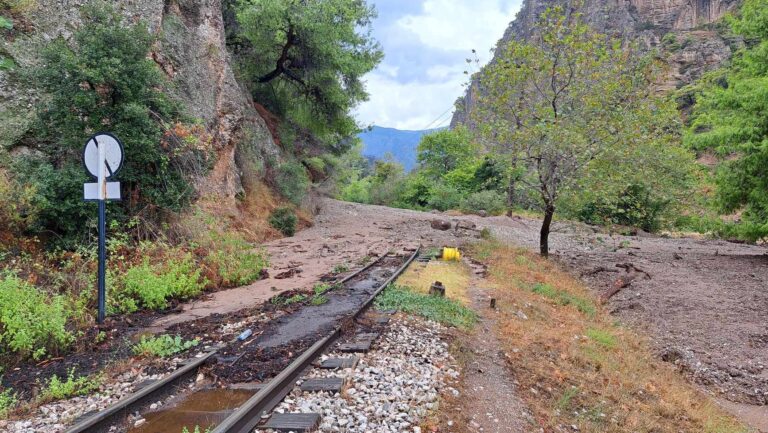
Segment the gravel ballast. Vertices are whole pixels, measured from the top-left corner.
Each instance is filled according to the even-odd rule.
[[[440,337],[448,330],[439,324],[413,319],[394,318],[368,354],[356,354],[360,359],[356,367],[335,371],[313,369],[306,378],[325,377],[344,377],[348,382],[341,393],[321,392],[316,393],[302,392],[297,386],[276,409],[277,413],[319,413],[322,417],[320,432],[421,432],[420,424],[433,412],[438,410],[440,392],[459,392],[449,386],[459,375],[455,362],[448,349],[448,344]],[[350,356],[342,353],[332,353],[322,358]],[[272,433],[269,429],[255,432]]]

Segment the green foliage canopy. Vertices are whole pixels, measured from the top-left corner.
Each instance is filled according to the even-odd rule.
[[[745,234],[754,240],[768,236],[768,118],[766,114],[768,110],[768,0],[746,0],[741,9],[740,15],[730,20],[732,29],[748,41],[748,47],[736,53],[729,67],[709,74],[699,84],[700,92],[697,96],[690,126],[685,136],[685,142],[695,150],[712,151],[723,160],[717,171],[716,180],[719,209],[725,212],[743,211],[742,219],[751,227]]]
[[[32,79],[46,94],[41,101],[37,135],[40,139],[38,149],[44,157],[41,161],[24,161],[24,169],[32,180],[42,185],[39,190],[51,205],[41,217],[47,228],[66,237],[83,234],[82,222],[91,215],[90,206],[82,202],[82,183],[87,180],[81,165],[81,150],[88,136],[99,131],[110,131],[120,138],[125,147],[125,164],[119,176],[123,186],[123,215],[133,215],[147,208],[177,211],[189,203],[194,191],[176,161],[186,152],[183,140],[164,140],[165,125],[181,118],[179,106],[164,95],[162,88],[166,83],[158,67],[148,56],[154,39],[144,24],[128,25],[114,8],[103,2],[96,2],[82,9],[84,24],[75,33],[72,45],[62,38],[52,41],[42,52],[40,66],[32,72]]]
[[[358,103],[367,99],[362,76],[374,68],[382,58],[382,51],[371,35],[371,23],[376,11],[363,0],[243,0],[238,3],[237,16],[241,31],[236,35],[241,71],[250,83],[255,98],[281,117],[312,133],[318,139],[340,153],[346,150],[335,148],[349,142],[342,139],[355,134],[359,127],[349,113]]]
[[[541,254],[547,256],[549,228],[559,199],[568,191],[578,191],[582,183],[593,176],[623,180],[627,174],[636,173],[646,179],[672,187],[678,178],[685,176],[686,154],[677,150],[675,131],[679,128],[677,113],[670,103],[651,94],[650,86],[654,68],[648,57],[640,56],[604,35],[596,33],[583,23],[578,12],[564,13],[561,7],[548,8],[539,19],[536,36],[529,42],[513,40],[501,50],[498,58],[481,72],[480,79],[483,95],[476,119],[486,146],[506,162],[510,173],[520,173],[510,177],[510,190],[518,186],[538,195],[538,205],[544,213],[540,243]],[[670,172],[662,172],[648,156],[657,152],[677,162]]]

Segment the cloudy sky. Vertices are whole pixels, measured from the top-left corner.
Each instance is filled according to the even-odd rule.
[[[384,48],[385,58],[378,68],[366,77],[370,100],[359,107],[355,116],[365,126],[372,124],[400,129],[417,130],[443,126],[449,123],[454,101],[463,94],[466,77],[462,72],[475,67],[467,64],[466,59],[472,56],[471,50],[476,49],[481,62],[489,61],[491,50],[519,9],[523,0],[369,0],[375,4],[379,14],[374,24],[374,34]]]

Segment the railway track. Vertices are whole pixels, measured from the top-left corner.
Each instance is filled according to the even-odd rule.
[[[400,255],[386,254],[337,283],[344,289],[326,308],[330,313],[338,312],[339,306],[354,305],[342,311],[346,314],[329,315],[310,324],[316,314],[323,312],[323,307],[307,307],[288,318],[281,328],[277,328],[267,336],[262,336],[257,343],[264,345],[276,344],[281,340],[299,337],[293,334],[297,328],[316,326],[331,317],[335,320],[329,330],[320,332],[321,336],[309,347],[273,378],[252,388],[255,393],[233,411],[225,408],[220,411],[227,415],[213,428],[212,433],[247,433],[261,425],[268,425],[277,430],[306,431],[319,422],[317,414],[290,415],[269,419],[268,415],[294,387],[296,383],[322,354],[332,346],[354,321],[370,307],[379,293],[402,273],[418,255],[421,250],[417,248],[411,255]],[[167,377],[140,390],[102,411],[87,417],[74,425],[65,433],[96,433],[120,431],[130,427],[130,417],[135,414],[149,412],[152,403],[184,392],[187,385],[215,360],[220,347],[190,361]],[[143,427],[142,432],[159,432],[165,430]],[[373,341],[372,337],[367,340],[368,346]],[[304,310],[309,312],[302,317]]]

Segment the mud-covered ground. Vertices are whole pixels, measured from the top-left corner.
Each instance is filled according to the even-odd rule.
[[[660,358],[679,365],[682,372],[720,399],[726,407],[761,429],[768,431],[768,370],[764,364],[768,358],[768,322],[764,319],[768,306],[768,256],[764,247],[692,238],[676,239],[650,235],[628,236],[611,235],[581,224],[556,222],[551,239],[552,256],[573,273],[581,276],[599,294],[605,293],[625,271],[615,265],[630,265],[646,273],[610,298],[606,305],[619,320],[646,334]],[[276,312],[264,310],[264,302],[275,295],[296,289],[308,290],[338,264],[345,264],[352,270],[362,266],[360,259],[369,255],[378,256],[388,251],[410,249],[419,244],[426,246],[459,246],[478,239],[482,228],[488,228],[496,239],[528,248],[537,248],[539,221],[520,217],[453,216],[347,203],[324,199],[314,225],[293,237],[272,242],[265,246],[272,256],[269,278],[241,288],[218,292],[205,299],[179,306],[178,313],[167,314],[148,323],[150,330],[179,333],[189,337],[202,335],[208,341],[226,341],[244,328],[253,328],[255,334],[266,331],[265,324],[272,321]],[[443,231],[432,229],[430,222],[435,218],[462,223],[463,229]],[[230,363],[240,354],[233,351]],[[248,308],[252,313],[238,318]],[[276,351],[292,349],[276,347]],[[232,329],[222,327],[230,323]]]
[[[671,238],[641,233],[637,236],[612,235],[582,224],[557,221],[551,239],[552,255],[574,274],[579,275],[599,294],[605,293],[626,272],[616,264],[630,264],[648,274],[634,280],[608,300],[607,307],[617,318],[647,335],[659,357],[680,366],[682,372],[717,397],[737,404],[723,403],[730,409],[741,413],[753,424],[760,425],[760,418],[768,419],[768,324],[765,318],[768,310],[768,249],[758,246],[694,238]],[[473,223],[479,228],[488,228],[496,239],[529,248],[537,248],[539,221],[520,217],[503,217],[451,216],[324,200],[321,215],[313,229],[355,239],[363,246],[369,236],[373,239],[385,239],[394,245],[414,241],[427,245],[459,245],[475,239],[480,232],[474,230],[440,231],[430,228],[430,221],[435,218]],[[600,267],[620,272],[598,271]]]

